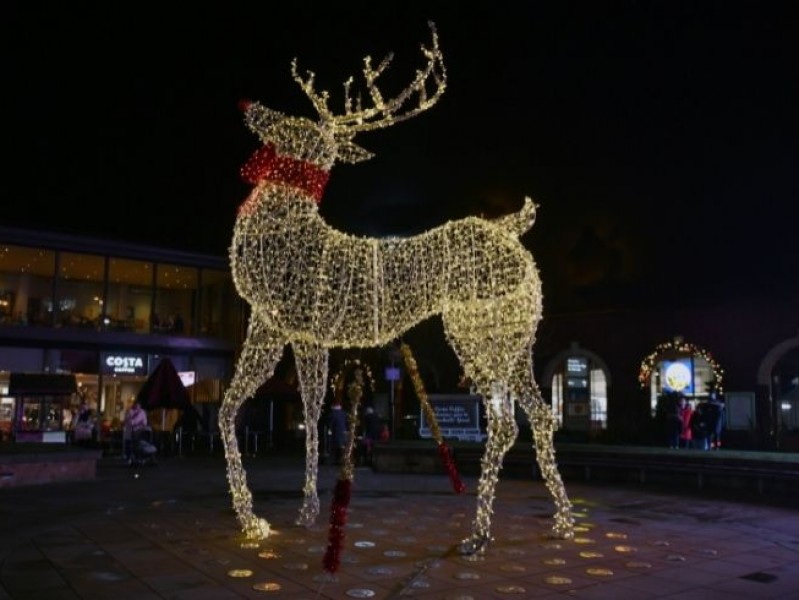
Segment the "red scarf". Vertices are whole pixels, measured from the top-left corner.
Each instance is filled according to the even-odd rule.
[[[321,201],[330,173],[309,162],[295,159],[290,156],[278,155],[273,144],[267,144],[256,151],[253,155],[241,169],[241,175],[244,181],[256,185],[263,181],[267,181],[286,185],[297,188],[315,200],[317,204]]]

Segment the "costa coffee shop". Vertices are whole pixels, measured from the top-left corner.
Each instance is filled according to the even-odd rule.
[[[56,432],[71,430],[70,419],[82,402],[93,410],[103,432],[118,426],[122,415],[147,378],[163,357],[171,359],[196,404],[217,405],[232,374],[234,355],[245,330],[245,308],[234,289],[226,258],[62,234],[0,228],[0,431],[4,440],[16,439],[17,434],[52,442],[69,438]],[[66,375],[73,383],[54,395],[51,385],[54,375]]]

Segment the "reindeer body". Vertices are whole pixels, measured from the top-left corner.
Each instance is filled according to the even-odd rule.
[[[313,201],[291,189],[282,189],[274,184],[256,190],[255,207],[237,218],[231,250],[231,265],[238,292],[253,308],[256,318],[289,341],[312,342],[325,348],[382,346],[392,342],[411,327],[436,314],[445,314],[451,306],[494,302],[499,298],[486,263],[518,300],[527,301],[519,310],[530,315],[540,315],[540,282],[531,256],[518,241],[519,234],[506,219],[495,222],[473,217],[442,225],[416,237],[373,239],[344,234],[325,223]],[[529,201],[520,213],[532,222],[533,205]],[[256,272],[249,267],[254,264],[260,265]]]
[[[241,171],[255,187],[238,212],[229,255],[237,291],[253,308],[246,337],[220,411],[219,420],[234,508],[248,538],[268,537],[270,524],[255,515],[236,436],[236,417],[241,406],[271,375],[288,343],[293,347],[306,425],[306,477],[303,503],[296,523],[313,524],[319,512],[317,481],[319,440],[318,424],[327,383],[329,349],[336,347],[375,347],[390,343],[419,322],[440,313],[446,336],[462,367],[486,402],[487,441],[477,493],[477,509],[471,536],[461,543],[461,553],[482,552],[489,540],[494,492],[503,457],[518,435],[513,401],[523,408],[533,426],[536,457],[546,485],[556,505],[554,533],[562,538],[572,536],[571,506],[555,464],[552,438],[555,420],[540,395],[532,374],[532,347],[541,311],[541,283],[532,257],[518,239],[532,224],[536,210],[529,198],[518,212],[492,221],[474,217],[452,221],[414,237],[376,239],[353,236],[330,227],[321,217],[317,208],[334,161],[359,162],[371,155],[351,142],[354,133],[391,125],[431,107],[444,91],[445,71],[434,30],[432,48],[421,48],[429,61],[406,90],[386,102],[374,83],[389,61],[373,69],[367,56],[363,72],[375,107],[355,110],[347,92],[345,115],[335,116],[327,107],[328,93],[316,94],[311,73],[305,81],[293,69],[294,77],[312,101],[321,118],[319,123],[287,116],[257,104],[245,105],[246,124],[265,142]],[[399,112],[413,95],[419,96],[418,107]],[[432,77],[438,86],[429,97],[425,85]]]

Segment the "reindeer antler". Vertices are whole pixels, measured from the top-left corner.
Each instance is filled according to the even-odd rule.
[[[393,57],[390,53],[376,68],[372,68],[371,57],[365,57],[363,73],[365,81],[373,106],[363,110],[359,98],[354,109],[350,91],[353,81],[351,76],[344,84],[344,115],[334,115],[328,106],[329,94],[326,90],[317,93],[314,87],[315,73],[308,71],[305,80],[298,74],[296,60],[292,61],[292,75],[312,102],[321,120],[338,134],[351,136],[358,132],[382,128],[409,119],[433,106],[444,92],[446,85],[446,71],[443,61],[443,56],[439,48],[437,32],[433,23],[429,22],[432,35],[432,45],[428,48],[421,44],[421,50],[427,60],[425,68],[417,71],[413,82],[393,99],[385,101],[376,83],[377,79],[387,69]],[[415,94],[419,103],[405,112],[399,112]],[[431,78],[435,85],[433,92],[428,96],[427,86]]]

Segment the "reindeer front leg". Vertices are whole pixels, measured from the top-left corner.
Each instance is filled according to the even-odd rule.
[[[252,495],[247,483],[246,473],[243,467],[236,432],[236,420],[240,407],[246,399],[253,396],[260,385],[271,375],[281,356],[284,345],[266,333],[264,326],[253,317],[249,327],[248,335],[237,363],[235,373],[230,386],[225,394],[219,415],[219,425],[226,458],[228,479],[234,507],[238,520],[247,538],[254,539],[263,539],[270,535],[270,524],[264,519],[258,518],[253,512]]]
[[[303,505],[295,522],[302,526],[309,526],[314,523],[320,511],[317,485],[319,449],[318,424],[324,399],[328,368],[328,351],[324,348],[316,344],[294,343],[293,347],[303,405],[306,439],[306,461]]]

